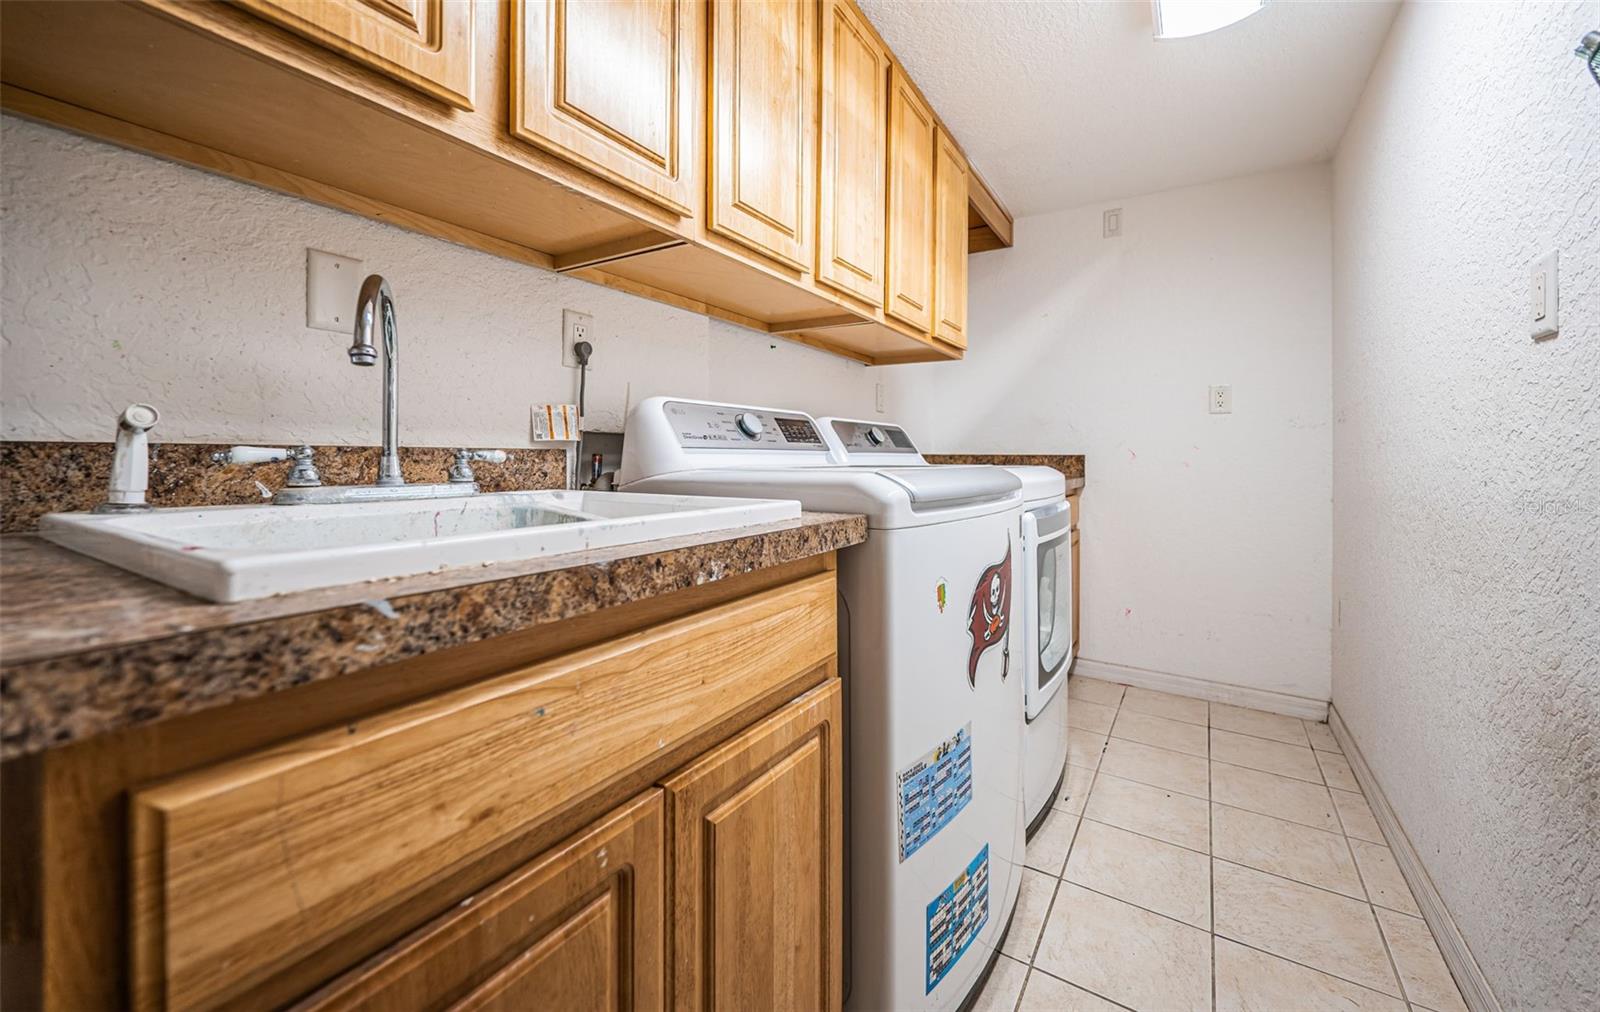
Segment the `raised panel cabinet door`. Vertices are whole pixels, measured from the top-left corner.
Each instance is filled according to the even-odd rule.
[[[417,1009],[494,1010],[513,1012],[539,1008],[576,1012],[661,1009],[664,1002],[665,872],[663,791],[651,789],[505,878],[470,897],[434,921],[305,999],[299,1009],[404,1012]]]
[[[931,111],[898,65],[892,73],[889,109],[889,200],[887,231],[887,313],[925,333],[932,332],[934,320],[934,217],[935,207],[934,155],[936,125]]]
[[[474,108],[474,0],[232,0],[239,6],[443,101],[467,110]]]
[[[812,237],[810,222],[815,139],[813,121],[816,105],[816,0],[712,0],[709,39],[710,60],[709,229],[799,271],[811,269]]]
[[[694,137],[701,92],[698,55],[704,21],[701,0],[516,0],[513,6],[512,53],[512,133],[686,217],[694,214],[699,176]]]
[[[838,1010],[842,1003],[842,905],[843,877],[841,692],[837,678],[825,682],[666,781],[671,859],[669,957],[671,1003],[678,1009]]]
[[[967,246],[969,169],[963,154],[942,128],[938,131],[935,158],[936,211],[935,216],[935,337],[949,344],[963,348],[967,345],[966,325],[967,309]]]
[[[826,0],[823,7],[822,44],[822,97],[820,151],[817,280],[881,308],[885,288],[884,229],[887,193],[887,111],[889,55],[850,0]]]

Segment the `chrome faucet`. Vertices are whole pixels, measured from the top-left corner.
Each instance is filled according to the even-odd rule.
[[[350,361],[356,366],[373,366],[376,362],[378,353],[374,343],[375,326],[381,326],[383,365],[383,396],[382,449],[376,486],[395,486],[405,484],[398,456],[399,428],[397,398],[397,334],[396,307],[390,286],[381,275],[374,274],[367,277],[363,283],[358,297],[353,343],[348,350]]]

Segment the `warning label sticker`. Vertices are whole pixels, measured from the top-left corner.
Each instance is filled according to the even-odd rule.
[[[987,843],[960,875],[927,906],[926,951],[926,993],[931,993],[943,978],[969,948],[989,918],[989,848]]]
[[[897,773],[896,781],[898,802],[899,861],[904,862],[949,823],[971,802],[973,795],[972,741],[971,726],[969,722],[951,737],[941,742],[911,765]]]

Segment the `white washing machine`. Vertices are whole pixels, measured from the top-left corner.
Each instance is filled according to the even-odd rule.
[[[619,485],[624,490],[797,499],[808,509],[866,514],[868,538],[839,554],[841,665],[846,702],[847,1006],[853,1010],[954,1010],[970,998],[997,956],[1020,889],[1024,842],[1021,773],[1023,633],[1015,625],[1022,496],[1017,478],[999,468],[847,467],[835,463],[815,421],[802,412],[657,397],[641,402],[628,416]]]
[[[1022,582],[1020,596],[1024,649],[1025,718],[1023,792],[1027,838],[1043,823],[1061,789],[1067,758],[1067,712],[1070,700],[1063,690],[1073,658],[1070,538],[1071,520],[1063,475],[1053,468],[1034,466],[1006,467],[1022,482],[1025,505],[1020,524]],[[853,465],[950,466],[928,464],[904,429],[893,424],[827,417],[818,420],[838,462]]]

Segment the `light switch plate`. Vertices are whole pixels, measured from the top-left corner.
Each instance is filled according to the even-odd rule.
[[[1530,279],[1530,334],[1536,340],[1556,335],[1559,329],[1558,252],[1551,251],[1533,266]]]
[[[1209,387],[1209,412],[1215,414],[1222,414],[1231,413],[1232,409],[1231,385],[1214,385]]]
[[[309,328],[350,333],[354,322],[354,312],[364,276],[363,261],[309,248],[306,252],[307,287],[306,292],[306,324]]]
[[[1122,229],[1122,219],[1123,211],[1120,207],[1105,210],[1103,217],[1103,238],[1120,237]]]

